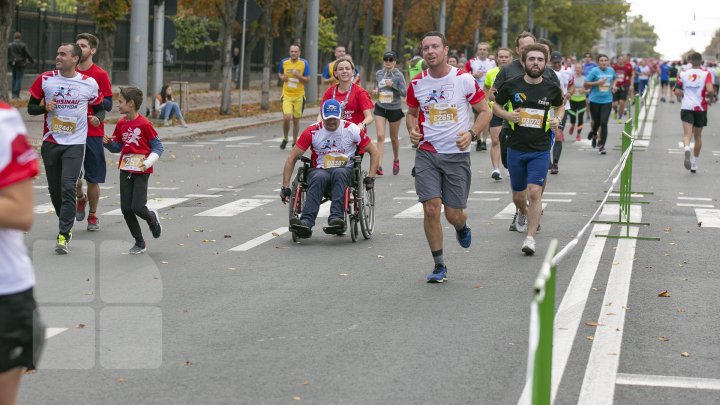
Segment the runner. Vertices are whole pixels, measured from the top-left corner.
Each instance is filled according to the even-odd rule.
[[[379,157],[380,165],[377,171],[376,175],[383,175],[382,166],[382,160],[384,152],[385,134],[385,122],[388,120],[393,154],[393,175],[398,175],[400,170],[399,153],[399,142],[398,135],[401,121],[404,116],[401,103],[401,98],[405,96],[407,91],[406,83],[403,74],[396,67],[397,58],[394,52],[386,52],[383,57],[383,64],[384,68],[376,71],[376,79],[377,87],[373,90],[373,94],[378,96],[378,101],[375,105],[374,114],[374,118],[377,130],[377,148],[379,152]]]
[[[459,57],[455,54],[450,54],[448,57],[448,63],[449,65],[454,67],[461,71],[465,72],[464,67],[459,64]]]
[[[580,141],[582,139],[581,135],[583,127],[583,119],[587,104],[587,99],[586,95],[589,91],[584,86],[585,78],[582,72],[582,65],[576,64],[574,67],[574,91],[570,99],[570,108],[567,112],[570,118],[571,125],[569,131],[570,137],[577,128],[576,141]]]
[[[151,122],[138,113],[143,100],[143,92],[135,87],[125,87],[120,90],[118,111],[126,116],[119,120],[112,135],[105,136],[103,140],[106,148],[112,152],[121,154],[118,164],[120,171],[120,190],[121,210],[126,223],[136,243],[129,249],[129,254],[139,254],[146,251],[146,244],[136,217],[146,220],[154,238],[161,237],[162,227],[158,212],[147,208],[147,193],[149,177],[153,172],[153,167],[162,154],[164,149]]]
[[[88,115],[88,137],[86,143],[85,157],[83,167],[84,177],[87,183],[87,193],[83,192],[82,179],[78,180],[76,194],[77,199],[76,206],[76,220],[81,221],[86,217],[85,208],[89,202],[89,214],[87,218],[87,231],[99,231],[99,220],[96,213],[100,195],[100,184],[105,183],[106,171],[106,162],[102,141],[104,134],[104,124],[96,118],[90,109]],[[88,33],[81,33],[76,38],[76,43],[82,50],[82,58],[77,68],[77,72],[95,79],[103,98],[103,107],[107,112],[112,111],[112,91],[109,77],[106,71],[93,63],[93,58],[97,50],[99,43],[98,39],[93,35]]]
[[[593,61],[591,53],[587,53],[584,55],[582,67],[583,76],[587,76],[592,69],[598,66],[597,65],[594,61]]]
[[[615,71],[609,67],[609,60],[607,55],[599,54],[597,58],[599,66],[594,68],[586,76],[584,86],[591,89],[589,94],[590,108],[591,114],[593,118],[592,129],[588,137],[592,140],[592,147],[597,146],[601,155],[606,155],[605,144],[608,134],[608,127],[607,125],[612,107],[612,103],[613,93],[617,90],[616,85],[616,79]]]
[[[488,58],[489,54],[489,44],[486,42],[481,42],[477,44],[476,56],[470,59],[465,65],[465,71],[471,74],[477,81],[481,88],[484,86],[486,73],[491,69],[496,67],[497,65],[495,61]],[[489,128],[481,128],[480,137],[476,145],[476,151],[483,151],[487,150],[486,144],[489,131]]]
[[[288,135],[291,119],[293,126],[293,145],[297,142],[297,138],[299,133],[300,119],[304,110],[305,100],[305,84],[309,82],[310,78],[310,73],[309,64],[306,59],[300,58],[300,47],[294,44],[289,47],[289,57],[283,59],[280,64],[278,75],[283,84],[282,95],[281,99],[283,111],[283,139],[280,145],[280,149],[284,150],[288,142]]]
[[[614,118],[619,122],[622,122],[622,118],[626,111],[627,100],[630,86],[634,75],[634,72],[631,64],[626,61],[623,55],[619,55],[617,58],[617,63],[613,66],[617,79],[616,83],[617,89],[613,95],[613,101],[612,106],[614,114]]]
[[[443,283],[447,278],[447,271],[443,257],[443,233],[440,220],[443,205],[447,220],[455,228],[457,240],[464,249],[471,245],[471,232],[467,224],[466,208],[471,179],[469,147],[477,138],[477,131],[487,126],[492,115],[485,99],[485,95],[471,75],[459,71],[447,64],[448,46],[445,36],[436,30],[425,34],[421,41],[421,51],[429,68],[411,80],[407,94],[408,113],[406,123],[412,143],[418,145],[414,167],[415,187],[419,201],[423,204],[425,233],[435,265],[433,271],[427,277],[428,283]],[[472,116],[471,109],[479,113],[469,130],[469,121]]]
[[[670,98],[669,73],[670,69],[670,65],[669,61],[663,61],[660,67],[660,79],[661,89],[660,93],[661,97],[660,98],[661,102],[666,102],[668,98]]]
[[[414,55],[412,59],[408,63],[408,69],[409,79],[411,79],[421,72],[427,68],[425,62],[420,55]]]
[[[638,89],[638,93],[642,97],[643,94],[648,84],[651,73],[651,68],[647,64],[645,60],[641,59],[638,66],[637,70],[639,82]]]
[[[574,73],[567,67],[562,65],[562,54],[556,51],[551,54],[550,60],[553,70],[556,74],[560,82],[563,93],[563,97],[565,101],[564,108],[566,110],[570,108],[569,98],[574,92]],[[563,113],[563,118],[560,122],[560,125],[554,130],[555,136],[552,151],[552,163],[550,167],[550,174],[559,174],[559,169],[558,165],[562,151],[563,144],[565,140],[564,133],[564,127],[567,119],[567,115]]]
[[[344,46],[340,45],[335,47],[334,54],[335,60],[327,64],[324,69],[322,75],[322,85],[330,85],[337,84],[337,80],[333,70],[336,62],[340,59],[346,57],[346,50]],[[353,83],[358,84],[360,80],[359,71],[355,67],[354,74]]]
[[[536,249],[534,238],[538,228],[542,207],[542,192],[550,162],[550,152],[552,140],[550,129],[557,130],[564,114],[564,98],[560,87],[543,77],[548,55],[544,46],[539,44],[525,46],[521,54],[525,69],[525,75],[508,80],[498,89],[495,99],[494,113],[509,122],[508,149],[508,164],[513,194],[513,201],[520,212],[517,223],[517,231],[528,233],[520,249],[527,255],[533,255]],[[554,108],[554,116],[550,114],[550,108]],[[508,110],[502,108],[507,102]]]
[[[670,67],[669,72],[669,86],[671,90],[670,103],[675,103],[676,97],[679,103],[680,100],[680,96],[673,93],[676,86],[677,79],[679,71],[676,61],[673,61]]]
[[[701,68],[702,58],[700,53],[694,52],[688,57],[692,67],[680,73],[677,80],[675,91],[677,95],[682,95],[681,116],[684,135],[684,167],[692,173],[697,173],[699,155],[702,147],[702,130],[707,124],[707,117],[708,103],[706,97],[710,97],[711,103],[716,97],[710,73],[705,69]],[[694,149],[691,158],[690,143],[694,137]]]
[[[340,102],[343,110],[343,119],[365,128],[373,121],[372,111],[374,106],[368,93],[361,87],[353,83],[355,67],[351,60],[344,58],[340,58],[334,64],[333,71],[338,83],[331,86],[324,94],[321,103],[329,99],[335,99]],[[319,113],[317,121],[321,121],[321,116]]]
[[[26,129],[19,112],[4,102],[0,102],[0,404],[15,404],[22,375],[25,369],[36,369],[44,340],[44,327],[39,319],[33,289],[35,282],[34,270],[24,240],[24,233],[29,231],[33,222],[34,193],[32,185],[33,179],[38,173],[38,156],[26,140]]]
[[[503,120],[494,114],[489,124],[491,141],[491,151],[490,156],[493,169],[490,177],[499,182],[502,178],[499,168],[500,164],[501,152],[499,136],[502,129]],[[488,94],[491,92],[495,79],[501,68],[511,62],[512,58],[512,51],[508,48],[500,48],[497,52],[497,66],[491,69],[487,72],[484,85],[484,91]],[[493,102],[491,101],[488,107],[492,109]]]
[[[102,123],[105,113],[97,83],[93,78],[77,73],[76,68],[82,55],[82,49],[76,44],[62,44],[57,50],[56,63],[57,70],[45,72],[38,77],[30,88],[31,97],[28,106],[28,114],[33,115],[44,114],[45,121],[41,151],[46,173],[52,203],[59,220],[59,231],[55,251],[59,254],[69,254],[68,245],[72,237],[72,229],[75,221],[76,205],[76,187],[81,174],[88,130],[88,110],[90,105],[98,120]],[[45,100],[45,105],[40,105],[41,98]]]

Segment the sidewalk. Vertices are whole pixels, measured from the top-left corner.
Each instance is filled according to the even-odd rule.
[[[237,131],[247,128],[281,122],[282,118],[282,112],[272,112],[263,114],[245,117],[238,117],[212,121],[195,123],[190,123],[187,128],[176,126],[164,127],[160,125],[155,128],[161,140],[171,140],[191,139],[206,136],[220,135],[228,132]],[[190,83],[188,96],[190,111],[211,108],[220,108],[221,90],[208,90],[208,83]],[[41,144],[43,125],[43,116],[29,116],[26,109],[19,109],[22,115],[28,130],[28,138],[31,144],[38,146]],[[256,103],[260,103],[261,93],[260,89],[249,89],[243,91],[243,105]],[[272,87],[270,91],[270,100],[279,100],[281,95],[281,87]],[[316,117],[319,111],[319,107],[312,107],[305,110],[303,117]],[[107,113],[106,118],[110,120],[117,120],[122,116],[116,112],[118,106],[114,105],[113,111]],[[233,88],[231,100],[235,105],[239,100],[239,90]],[[115,128],[115,124],[105,124],[105,133],[112,133]],[[21,99],[29,99],[28,91],[21,91]],[[120,86],[113,86],[113,93],[117,94]]]

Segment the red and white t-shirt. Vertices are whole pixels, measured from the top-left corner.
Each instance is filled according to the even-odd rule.
[[[97,83],[99,87],[99,94],[103,99],[106,97],[112,97],[112,89],[108,73],[94,63],[90,68],[84,71],[77,69],[78,73],[80,73],[93,78]],[[97,127],[88,124],[88,137],[104,137],[104,123],[102,123]],[[91,108],[88,112],[88,119],[95,115]]]
[[[38,174],[38,159],[34,149],[28,143],[26,137],[27,130],[18,111],[4,103],[0,101],[0,189],[34,177]],[[24,291],[34,286],[35,282],[33,268],[24,243],[24,232],[20,230],[0,228],[0,295],[13,294]]]
[[[676,85],[679,88],[683,89],[683,95],[681,109],[695,111],[708,111],[708,106],[706,96],[706,84],[712,84],[712,77],[708,71],[700,68],[691,68],[691,69],[683,71],[678,74]]]
[[[553,70],[558,78],[561,85],[563,91],[563,95],[568,93],[568,89],[570,85],[574,84],[574,77],[575,77],[574,73],[569,67],[561,66],[559,71]],[[569,98],[566,102],[565,106],[566,110],[570,108]]]
[[[371,141],[366,132],[357,125],[348,121],[343,120],[335,131],[329,131],[323,127],[322,121],[314,124],[304,130],[298,139],[296,146],[305,151],[310,147],[311,151],[312,167],[328,169],[338,167],[343,167],[355,154],[358,148],[362,148],[368,145]]]
[[[630,63],[626,63],[623,65],[615,64],[612,66],[616,73],[616,85],[619,87],[627,87],[631,84],[631,80],[633,72],[633,65]]]
[[[434,153],[469,153],[469,149],[462,151],[457,147],[456,142],[458,134],[469,129],[469,123],[472,116],[472,105],[479,103],[485,98],[485,93],[481,90],[477,81],[469,74],[460,72],[457,68],[451,67],[450,72],[443,78],[432,78],[426,69],[411,80],[407,93],[407,105],[412,108],[419,108],[419,125],[422,135],[418,148]]]
[[[476,79],[479,84],[483,86],[485,81],[485,77],[488,71],[497,66],[495,61],[488,58],[481,60],[475,56],[466,62],[464,70],[472,75],[477,74],[475,73],[479,72],[483,75]]]
[[[342,119],[358,125],[364,121],[364,110],[373,109],[374,105],[367,91],[358,85],[353,84],[348,92],[341,93],[337,88],[339,86],[336,84],[327,89],[322,99],[321,104],[327,100],[332,99],[334,94],[334,99],[340,102],[343,107]]]
[[[127,121],[126,117],[121,118],[118,122],[113,133],[112,141],[122,143],[122,148],[118,166],[121,170],[136,173],[153,173],[153,167],[148,169],[140,168],[140,164],[152,151],[150,140],[157,138],[157,133],[149,120],[141,115],[139,115],[131,121]]]
[[[37,78],[29,90],[32,97],[39,99],[44,99],[47,105],[54,98],[57,105],[53,112],[44,114],[43,141],[66,145],[85,144],[88,132],[88,114],[89,106],[100,104],[102,99],[97,82],[91,77],[78,73],[72,78],[63,77],[58,70],[45,72]]]

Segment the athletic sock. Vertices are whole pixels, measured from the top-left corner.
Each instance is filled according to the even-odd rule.
[[[444,265],[443,254],[443,250],[441,249],[439,250],[430,252],[432,253],[432,254],[435,265],[441,264],[439,265]]]

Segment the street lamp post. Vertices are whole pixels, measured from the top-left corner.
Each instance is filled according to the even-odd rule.
[[[20,8],[22,5],[22,0],[18,0],[16,3],[15,8],[15,31],[20,32],[21,32],[20,25],[19,14]]]
[[[47,41],[48,43],[47,30],[48,32],[47,13],[47,3],[42,2],[41,10],[43,17],[42,39],[43,49],[43,55],[47,55],[48,46]],[[45,65],[45,60],[44,56],[41,60],[41,71],[44,71]]]
[[[45,10],[46,5],[43,1],[38,4],[38,10],[37,33],[37,52],[36,52],[38,63],[37,62],[38,73],[42,73],[42,66],[43,55],[41,54],[42,36],[42,14]]]

